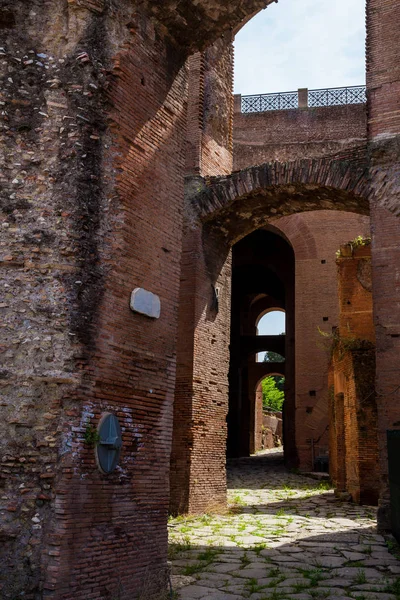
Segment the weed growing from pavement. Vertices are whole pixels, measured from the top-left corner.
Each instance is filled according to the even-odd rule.
[[[357,574],[354,580],[355,584],[360,585],[364,584],[368,581],[367,580],[364,568],[363,570],[362,568],[358,569]]]
[[[388,583],[386,584],[384,590],[382,590],[386,593],[392,594],[396,596],[396,600],[400,600],[400,576],[393,581],[394,582]]]

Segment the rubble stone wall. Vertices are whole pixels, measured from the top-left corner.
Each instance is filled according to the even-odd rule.
[[[176,340],[181,244],[187,84],[184,53],[170,43],[144,14],[138,14],[127,1],[112,7],[102,2],[48,2],[36,0],[27,8],[25,3],[12,3],[0,10],[3,44],[1,52],[2,163],[1,172],[1,261],[5,294],[1,301],[2,399],[2,529],[1,596],[7,598],[23,593],[25,598],[126,598],[160,589],[166,584],[168,481],[176,355]],[[122,426],[123,446],[119,468],[111,475],[102,475],[96,465],[93,446],[87,440],[104,412],[113,412]],[[130,293],[139,286],[160,295],[162,316],[156,321],[129,310]]]

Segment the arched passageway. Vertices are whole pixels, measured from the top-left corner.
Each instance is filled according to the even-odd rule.
[[[265,247],[256,252],[254,265],[250,254],[243,253],[242,265],[235,258],[237,249],[246,248],[247,240],[274,235],[279,246],[292,243],[299,269],[295,285],[300,292],[298,308],[290,311],[295,323],[299,368],[294,364],[289,368],[296,382],[286,381],[296,399],[288,401],[289,411],[296,411],[294,417],[286,420],[286,427],[293,428],[289,433],[285,428],[287,464],[300,465],[307,470],[312,469],[312,439],[327,447],[327,440],[320,438],[321,431],[326,433],[327,417],[327,380],[328,358],[317,346],[320,337],[318,329],[331,331],[337,317],[335,253],[339,244],[368,231],[367,201],[349,192],[337,190],[344,204],[349,199],[348,210],[356,205],[358,214],[335,210],[334,192],[332,188],[330,210],[310,211],[284,216],[265,217],[259,229],[240,210],[242,198],[238,196],[232,203],[237,209],[236,218],[233,209],[226,222],[220,221],[221,212],[202,223],[194,220],[187,230],[185,240],[187,251],[183,265],[181,295],[183,300],[181,316],[182,330],[181,344],[178,348],[178,375],[174,409],[176,428],[174,432],[171,466],[171,508],[173,512],[194,512],[206,510],[212,498],[213,506],[223,504],[226,496],[225,466],[228,404],[228,371],[231,364],[231,394],[231,412],[229,416],[229,454],[249,454],[251,447],[250,424],[254,418],[248,405],[242,414],[235,407],[241,406],[238,393],[243,384],[238,382],[240,359],[234,350],[240,329],[235,330],[233,313],[239,314],[243,306],[241,325],[248,335],[242,335],[241,344],[244,353],[256,355],[262,348],[250,339],[260,315],[272,308],[288,309],[284,282],[278,278],[280,258],[273,269],[270,256],[263,265],[261,257]],[[315,185],[307,191],[316,207],[320,196],[320,188]],[[295,352],[286,355],[285,369],[288,370],[290,360],[296,361]],[[239,283],[237,297],[234,285],[231,290],[232,270]],[[286,189],[286,202],[290,203],[292,186]],[[265,290],[259,281],[269,281],[271,288]],[[194,194],[189,199],[192,216]],[[289,340],[290,325],[285,336]],[[294,318],[297,310],[301,318]],[[296,422],[302,423],[296,431]],[[255,384],[251,392],[254,398]],[[292,280],[292,294],[295,287]],[[232,350],[232,363],[229,346]]]
[[[247,456],[257,451],[258,410],[256,390],[260,381],[267,375],[279,373],[285,377],[284,447],[286,465],[297,466],[295,443],[295,375],[294,340],[295,256],[291,246],[279,230],[270,226],[268,230],[262,229],[253,232],[234,245],[232,251],[232,298],[229,385],[228,441],[227,452],[230,457]],[[271,308],[285,310],[286,324],[284,335],[257,336],[257,325],[262,315]],[[282,355],[285,359],[285,363],[258,362],[256,352],[269,351]]]

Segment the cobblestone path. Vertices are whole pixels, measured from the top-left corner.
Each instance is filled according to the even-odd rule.
[[[383,537],[376,532],[376,508],[356,505],[337,500],[325,482],[319,482],[284,470],[281,456],[276,453],[238,460],[231,465],[228,479],[230,511],[224,516],[206,515],[194,518],[177,518],[170,521],[170,558],[172,562],[173,586],[180,599],[235,600],[246,598],[253,600],[306,600],[330,598],[337,600],[357,599],[362,600],[400,600],[400,562],[390,553]]]

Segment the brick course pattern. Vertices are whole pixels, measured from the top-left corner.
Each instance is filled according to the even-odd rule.
[[[329,358],[321,332],[328,334],[332,332],[332,328],[339,325],[339,314],[336,266],[336,253],[339,244],[360,235],[369,236],[369,218],[361,215],[331,211],[316,211],[293,215],[270,221],[280,229],[292,245],[295,253],[295,360],[296,382],[296,444],[300,468],[307,470],[312,468],[311,438],[314,440],[314,456],[321,454],[328,448],[328,385],[327,381]]]
[[[376,389],[378,400],[378,418],[380,494],[378,517],[380,527],[387,530],[391,528],[386,441],[386,429],[399,429],[399,409],[398,370],[400,347],[400,320],[398,270],[400,241],[399,216],[400,194],[399,179],[400,115],[398,108],[400,89],[400,49],[397,42],[400,29],[400,4],[395,0],[367,0],[367,62],[366,67],[368,102],[368,137],[370,162],[372,241],[372,263],[374,318],[376,337]]]
[[[379,495],[378,441],[377,434],[377,399],[375,391],[375,336],[372,311],[372,279],[370,246],[354,247],[349,244],[341,247],[341,255],[338,259],[339,299],[339,326],[334,334],[332,342],[332,364],[331,379],[332,383],[330,402],[331,474],[338,493],[348,492],[355,503],[377,504]]]
[[[234,170],[240,170],[253,165],[261,164],[267,161],[278,161],[283,162],[296,160],[304,158],[318,158],[336,154],[365,144],[367,132],[366,104],[270,111],[260,113],[247,114],[235,109],[234,118]]]
[[[176,54],[172,65],[166,42],[146,17],[133,16],[129,3],[119,3],[118,11],[106,10],[102,3],[69,2],[65,12],[60,3],[32,2],[28,15],[24,3],[9,4],[16,28],[6,28],[1,68],[1,101],[5,111],[2,128],[2,229],[1,265],[7,292],[1,306],[6,315],[2,323],[2,407],[6,415],[2,422],[2,570],[0,594],[6,599],[23,593],[25,598],[132,598],[144,589],[148,594],[165,586],[167,547],[168,478],[172,423],[172,402],[175,380],[177,314],[182,227],[182,210],[187,83],[183,57]],[[119,469],[108,477],[97,470],[93,449],[84,441],[88,426],[96,427],[102,414],[108,411],[117,415],[122,426],[123,446]],[[157,322],[129,311],[129,298],[133,287],[145,287],[161,296],[162,316]]]
[[[205,447],[193,461],[198,506],[207,506],[214,494],[218,504],[225,502],[224,456],[226,433],[227,385],[230,296],[230,248],[234,235],[225,243],[201,231],[198,218],[183,202],[188,94],[188,57],[213,45],[226,33],[227,49],[233,32],[244,20],[271,3],[267,0],[199,0],[135,1],[72,0],[68,2],[5,0],[0,8],[1,54],[1,259],[5,296],[1,299],[2,403],[5,416],[2,420],[1,596],[11,597],[96,600],[115,596],[123,600],[165,588],[169,467],[176,368],[180,268],[184,210],[195,239],[193,250],[198,288],[182,293],[194,318],[194,375],[186,384],[195,392],[189,402],[196,448]],[[400,8],[397,0],[367,0],[368,45],[367,62],[369,155],[368,160],[373,239],[374,312],[376,318],[378,415],[381,481],[380,524],[387,527],[390,517],[384,432],[399,421],[398,399],[394,391],[398,384],[399,328],[398,256],[400,245],[398,221],[399,48]],[[338,188],[335,198],[325,190],[309,206],[341,207],[367,214],[363,175],[356,184],[351,166],[318,159],[293,165],[299,185],[315,184],[311,169],[331,171],[324,185]],[[112,476],[100,475],[85,436],[88,424],[95,428],[104,411],[115,412],[121,421],[124,442],[120,466]],[[129,292],[140,285],[161,296],[161,318],[157,322],[129,311]],[[209,135],[207,169],[217,168],[213,153],[219,151],[228,170],[229,128],[216,125],[222,136],[213,141],[214,128],[204,125]],[[231,60],[229,48],[208,74],[211,87],[214,74],[222,67],[221,98],[225,97]],[[242,175],[232,199],[256,190],[250,171]],[[276,167],[272,182],[288,185],[285,194],[293,188],[288,166]],[[214,189],[207,214],[225,205]],[[209,93],[210,123],[216,110]],[[304,203],[299,201],[289,212],[302,210]],[[242,235],[258,226],[254,219]],[[216,317],[215,289],[220,287]],[[225,119],[230,110],[225,106],[220,117]],[[209,419],[216,423],[214,431],[208,429]]]
[[[328,397],[327,374],[329,360],[324,349],[319,331],[330,331],[338,323],[337,286],[335,254],[340,244],[361,235],[369,236],[369,217],[343,212],[314,211],[270,220],[289,240],[295,252],[296,267],[295,334],[296,398],[296,445],[300,468],[312,470],[312,455],[317,456],[326,451],[328,444]],[[240,96],[235,96],[234,143],[234,169],[242,169],[268,161],[291,161],[304,158],[324,158],[331,153],[343,158],[348,154],[358,157],[362,155],[367,133],[366,124],[366,106],[362,104],[311,109],[307,108],[250,114],[241,114]]]
[[[213,221],[212,227],[221,229],[224,221],[224,235],[231,243],[235,241],[235,228],[240,220],[240,236],[258,228],[266,217],[286,216],[298,212],[326,209],[339,210],[369,215],[367,165],[365,158],[357,151],[354,158],[331,157],[316,159],[305,159],[284,163],[269,163],[244,169],[227,176],[203,178],[187,178],[187,199],[203,222]],[[242,225],[245,218],[246,224]]]

